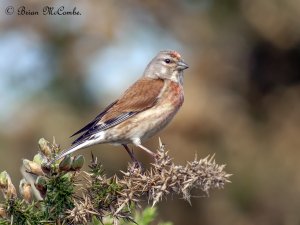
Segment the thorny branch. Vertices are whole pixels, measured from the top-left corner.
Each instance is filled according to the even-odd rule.
[[[123,176],[119,177],[115,175],[107,178],[101,165],[93,155],[89,172],[80,171],[84,162],[83,156],[68,157],[49,167],[47,164],[60,150],[55,141],[51,144],[44,139],[39,140],[40,152],[31,160],[23,160],[23,166],[27,172],[26,179],[22,179],[19,187],[22,198],[17,197],[16,190],[9,176],[5,171],[0,174],[0,187],[6,199],[0,206],[0,222],[21,224],[25,222],[32,224],[40,224],[44,222],[48,224],[60,223],[84,224],[96,219],[102,222],[109,216],[116,225],[122,219],[134,222],[133,213],[136,206],[140,206],[140,202],[146,199],[153,206],[169,195],[178,195],[191,204],[191,190],[199,189],[208,195],[210,190],[223,188],[231,175],[224,171],[225,165],[217,165],[212,155],[202,159],[195,159],[183,166],[174,164],[160,140],[156,157],[150,168],[145,171],[134,163],[129,163],[126,171],[121,171]],[[78,175],[85,178],[79,183]],[[32,200],[32,191],[35,195],[37,200]],[[85,181],[84,186],[81,182]]]

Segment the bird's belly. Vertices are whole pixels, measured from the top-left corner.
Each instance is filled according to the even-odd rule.
[[[175,115],[177,111],[176,109],[167,107],[164,109],[160,108],[147,111],[141,114],[139,118],[137,118],[136,124],[137,124],[136,128],[132,130],[132,135],[138,137],[142,140],[148,139],[154,135],[168,125]]]
[[[166,106],[164,107],[154,107],[138,114],[124,122],[106,131],[106,138],[107,142],[122,144],[132,143],[132,140],[136,138],[143,140],[150,138],[166,126],[172,119],[178,110],[177,108],[171,107]]]

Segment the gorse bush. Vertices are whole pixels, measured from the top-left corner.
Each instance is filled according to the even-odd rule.
[[[124,176],[117,176],[107,177],[102,166],[92,154],[89,171],[81,171],[85,159],[80,155],[75,157],[67,156],[58,162],[49,165],[50,161],[61,151],[56,142],[50,143],[44,139],[40,139],[39,144],[40,150],[32,160],[23,159],[24,177],[20,182],[18,195],[15,187],[12,183],[9,174],[4,170],[0,175],[0,186],[5,199],[0,205],[0,224],[96,224],[121,224],[136,223],[142,225],[150,224],[156,217],[156,207],[147,208],[139,213],[136,208],[140,206],[140,202],[145,199],[153,206],[168,195],[175,194],[190,202],[192,189],[199,189],[208,194],[209,190],[223,188],[230,175],[224,171],[224,165],[217,165],[213,157],[207,157],[203,159],[188,162],[185,166],[175,165],[165,150],[165,146],[160,142],[155,159],[150,168],[144,171],[137,163],[129,163],[126,171],[121,171]]]

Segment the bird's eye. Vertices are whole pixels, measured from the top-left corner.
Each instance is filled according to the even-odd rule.
[[[170,59],[165,59],[165,61],[164,59],[165,63],[169,64],[171,61]]]

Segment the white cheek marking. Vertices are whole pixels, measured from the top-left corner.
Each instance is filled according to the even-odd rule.
[[[174,71],[171,76],[170,79],[175,82],[180,84],[183,85],[183,73],[182,71],[178,72],[179,71]]]
[[[161,70],[161,74],[166,74],[167,70],[165,67],[162,67]]]
[[[179,75],[177,71],[174,71],[171,76],[170,79],[175,82],[178,83],[179,81],[178,77]]]

